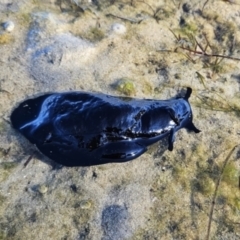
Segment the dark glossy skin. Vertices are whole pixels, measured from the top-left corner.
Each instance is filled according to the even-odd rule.
[[[46,94],[23,102],[11,113],[11,120],[13,127],[22,133],[29,141],[37,146],[40,151],[51,159],[60,164],[67,166],[87,166],[103,164],[111,162],[125,162],[136,158],[145,152],[148,146],[167,136],[169,139],[169,150],[173,150],[173,145],[175,132],[182,128],[186,128],[197,133],[200,131],[192,124],[192,112],[188,100],[192,89],[188,88],[185,98],[178,98],[167,100],[143,100],[111,96],[98,93],[74,92]]]

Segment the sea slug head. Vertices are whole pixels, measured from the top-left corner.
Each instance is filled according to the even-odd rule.
[[[188,100],[191,94],[192,90],[191,88],[187,88],[187,91],[184,97],[182,98],[177,98],[172,107],[173,113],[175,114],[172,114],[173,118],[173,119],[178,126],[177,128],[179,128],[177,130],[181,128],[185,128],[196,133],[198,133],[201,131],[195,127],[192,121],[193,120],[193,116],[190,104],[189,104]]]

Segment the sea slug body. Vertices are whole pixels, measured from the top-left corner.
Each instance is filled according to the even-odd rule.
[[[31,143],[35,144],[40,151],[54,161],[65,166],[87,166],[103,164],[113,162],[124,162],[129,161],[138,157],[146,151],[148,146],[156,142],[165,137],[168,137],[169,144],[168,149],[172,152],[175,133],[181,128],[185,128],[196,133],[200,132],[192,122],[192,111],[188,99],[193,91],[188,87],[185,97],[175,98],[167,100],[162,100],[138,99],[112,96],[99,93],[77,92],[55,93],[44,94],[44,95],[24,101],[16,108],[12,111],[11,118],[12,126],[27,138]]]

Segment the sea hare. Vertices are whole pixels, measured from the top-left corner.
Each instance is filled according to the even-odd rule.
[[[192,122],[192,111],[188,99],[192,92],[191,88],[187,88],[186,96],[165,100],[135,99],[131,98],[111,96],[99,93],[77,92],[55,93],[46,94],[22,102],[18,107],[14,109],[11,115],[12,126],[27,138],[31,143],[35,144],[40,151],[51,159],[60,164],[67,166],[87,166],[103,164],[113,162],[125,162],[137,158],[146,151],[148,146],[156,142],[165,137],[168,137],[168,149],[172,152],[175,133],[181,128],[185,128],[196,133],[200,132]]]

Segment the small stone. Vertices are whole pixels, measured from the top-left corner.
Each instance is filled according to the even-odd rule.
[[[129,78],[125,77],[121,79],[117,82],[116,86],[116,90],[122,94],[126,95],[127,96],[131,96],[135,95],[136,92],[135,87],[133,81]]]
[[[191,5],[188,3],[184,3],[182,7],[182,8],[184,12],[189,13],[191,9]]]
[[[8,22],[4,22],[2,25],[5,31],[10,32],[12,32],[13,31],[15,26],[13,22],[11,21],[6,21]]]
[[[48,187],[44,184],[43,185],[39,185],[38,190],[39,193],[44,194],[48,191]]]
[[[112,31],[116,33],[117,34],[124,34],[126,31],[126,27],[122,24],[116,23],[111,26]]]
[[[83,209],[87,209],[91,208],[92,204],[90,200],[84,200],[80,202],[80,208]]]

